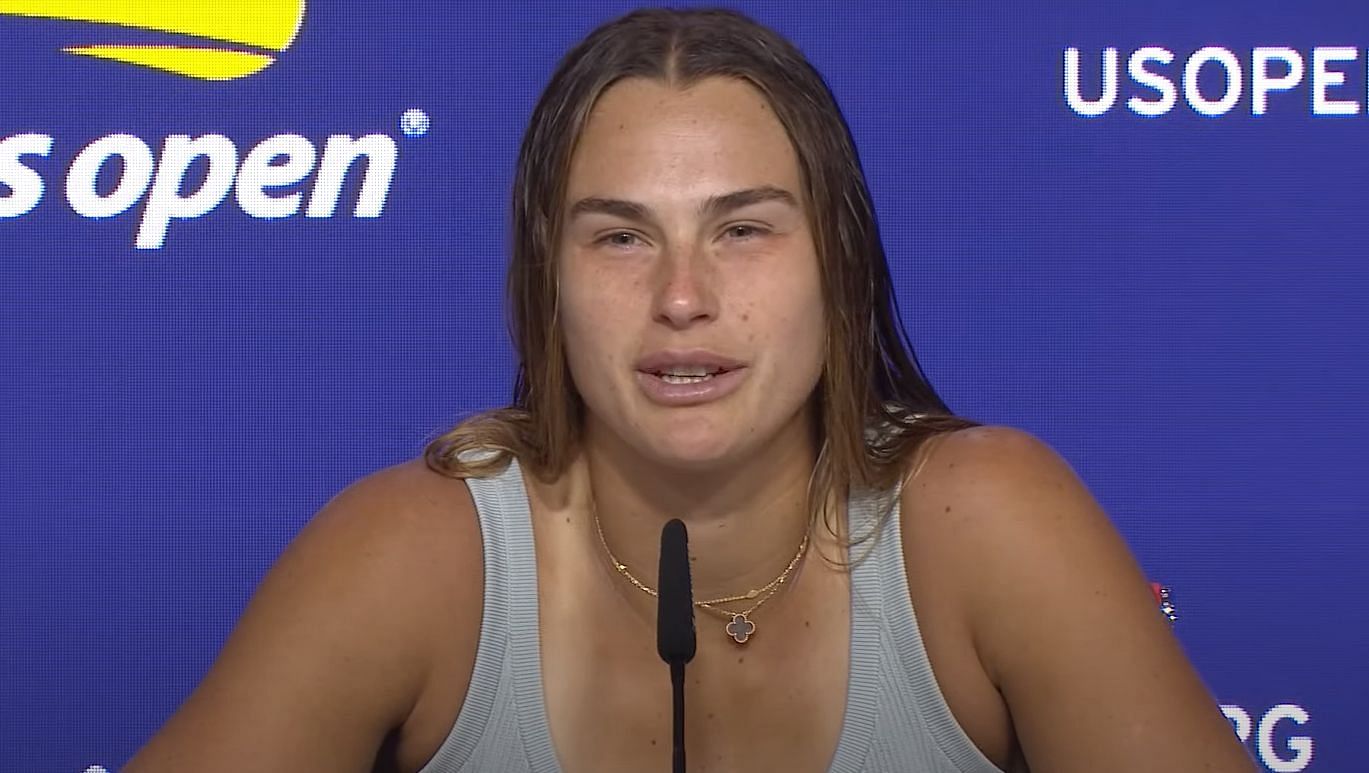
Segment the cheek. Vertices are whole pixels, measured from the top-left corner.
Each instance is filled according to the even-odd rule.
[[[825,355],[826,321],[818,278],[799,275],[785,282],[754,283],[755,292],[740,309],[748,343],[755,343],[772,352],[776,358],[773,366],[792,377],[806,380],[820,372]]]
[[[793,369],[802,375],[804,381],[811,380],[815,382],[821,372],[826,356],[825,344],[826,332],[825,319],[820,305],[815,309],[808,309],[790,325],[791,334],[789,351],[793,353]]]
[[[797,327],[812,328],[822,328],[824,307],[822,293],[821,278],[816,267],[816,258],[810,257],[804,263],[811,264],[800,268],[795,268],[787,272],[778,271],[774,273],[776,280],[767,291],[768,297],[774,298],[789,319],[789,322]]]
[[[634,294],[631,289],[622,287],[622,278],[609,276],[604,272],[573,271],[561,277],[558,322],[564,337],[567,359],[577,380],[603,368],[612,366],[620,359],[623,346],[622,338],[630,328],[629,321]]]

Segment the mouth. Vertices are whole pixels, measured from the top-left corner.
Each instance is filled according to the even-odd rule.
[[[666,368],[655,368],[643,369],[642,372],[660,379],[667,384],[694,384],[706,382],[724,374],[740,369],[736,367],[732,368],[719,367],[711,368],[700,366],[673,366]]]
[[[721,398],[737,387],[746,368],[746,363],[704,350],[673,350],[654,353],[642,358],[636,365],[639,380],[649,398],[658,403],[676,406],[697,404]]]

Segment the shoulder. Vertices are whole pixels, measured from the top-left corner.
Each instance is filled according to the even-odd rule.
[[[1016,502],[1024,480],[1039,482],[1062,475],[1057,458],[1045,444],[1022,430],[999,426],[977,426],[932,436],[921,445],[908,461],[900,503],[900,529],[906,577],[923,644],[941,692],[957,722],[983,753],[1002,769],[1010,769],[1015,746],[1013,721],[983,640],[983,594],[987,564],[1002,560],[984,541],[1006,537],[1000,519],[1031,517],[1009,512],[1004,503]]]
[[[344,488],[312,518],[282,558],[318,553],[313,562],[319,571],[346,571],[366,577],[369,584],[381,583],[415,602],[433,602],[478,585],[481,578],[481,535],[473,501],[465,482],[430,470],[420,457],[367,475]],[[416,603],[395,612],[423,608]]]
[[[312,521],[326,523],[337,521],[351,523],[359,527],[393,532],[401,537],[414,537],[415,533],[431,529],[457,529],[466,526],[479,529],[475,519],[475,508],[466,481],[436,472],[419,457],[365,475],[342,489],[316,516]]]
[[[376,561],[376,568],[383,571],[387,567],[416,579],[436,579],[431,572],[433,565],[423,563],[424,559],[445,564],[457,558],[473,558],[479,567],[481,538],[475,506],[466,482],[434,471],[420,457],[371,473],[347,486],[325,505],[305,529],[326,533],[330,542],[341,548],[355,551],[359,559]]]
[[[1003,535],[1006,528],[1041,528],[1064,519],[1098,521],[1102,514],[1070,464],[1047,443],[1026,431],[1008,426],[988,425],[967,428],[932,437],[917,450],[908,466],[901,502],[920,513],[939,503],[942,513],[936,520],[953,526],[966,537],[991,538]]]
[[[907,479],[923,485],[942,484],[964,485],[970,481],[991,486],[997,484],[1013,485],[1014,478],[1040,479],[1043,474],[1054,477],[1073,475],[1069,465],[1046,443],[1025,430],[1003,425],[983,425],[971,427],[933,436],[923,443],[910,461]],[[923,475],[929,466],[942,468],[936,475]]]
[[[1002,672],[1021,636],[1031,629],[1040,609],[1087,591],[1060,583],[1081,580],[1104,586],[1135,586],[1129,597],[1150,603],[1149,588],[1119,534],[1069,463],[1046,442],[1024,430],[1006,426],[978,426],[933,437],[912,459],[901,499],[905,551],[936,552],[939,567],[963,612],[989,677],[999,686],[1008,675]]]
[[[259,585],[212,668],[194,692],[138,756],[130,769],[157,770],[191,767],[201,770],[348,768],[373,759],[382,739],[395,728],[405,726],[425,699],[444,661],[473,661],[479,633],[482,570],[480,533],[464,483],[429,471],[419,459],[371,474],[346,487],[322,508],[289,544]]]
[[[1034,532],[1053,529],[1063,520],[1105,522],[1073,468],[1045,442],[1025,431],[1010,427],[989,425],[968,428],[933,436],[923,443],[909,460],[900,499],[905,544],[920,531],[932,530],[941,548],[974,553],[1003,547],[1017,542],[1021,531]]]
[[[1030,766],[1062,771],[1109,770],[1123,772],[1162,769],[1250,770],[1230,728],[1157,609],[1146,578],[1123,539],[1069,463],[1043,441],[1020,429],[984,425],[937,437],[913,458],[902,495],[905,555],[928,562],[938,575],[937,588],[950,595],[986,676],[1001,693]],[[1168,739],[1158,750],[1156,738]]]
[[[310,522],[286,553],[296,552],[319,573],[343,573],[332,582],[353,589],[357,613],[376,623],[386,624],[396,635],[390,646],[404,650],[414,662],[430,664],[468,652],[472,659],[478,639],[483,599],[483,562],[482,537],[475,505],[466,482],[431,470],[421,457],[366,475],[340,491]],[[312,560],[302,557],[311,551],[319,553]]]
[[[953,529],[966,540],[1001,539],[1007,528],[1041,529],[1065,520],[1088,521],[1106,520],[1070,464],[1046,442],[1023,430],[1006,426],[982,425],[930,437],[909,459],[900,504],[911,513]]]
[[[478,647],[483,614],[484,566],[482,535],[473,497],[465,480],[444,475],[429,468],[421,456],[363,477],[340,492],[305,530],[319,529],[321,541],[335,545],[337,559],[354,565],[353,591],[375,601],[357,609],[370,638],[394,660],[407,660],[409,683],[403,712],[390,723],[399,730],[398,745],[391,750],[397,763],[417,769],[436,752],[449,730],[466,696]]]

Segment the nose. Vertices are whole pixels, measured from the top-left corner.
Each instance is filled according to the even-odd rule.
[[[716,270],[705,251],[691,242],[663,251],[657,267],[653,315],[655,320],[674,329],[681,329],[716,318],[718,310],[717,305]]]

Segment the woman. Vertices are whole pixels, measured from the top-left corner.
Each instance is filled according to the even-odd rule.
[[[677,517],[689,526],[699,652],[688,669],[687,746],[693,770],[1035,772],[1249,771],[1251,764],[1155,609],[1143,577],[1110,523],[1064,461],[1030,434],[955,418],[921,376],[901,333],[868,191],[843,117],[819,75],[786,40],[734,12],[640,11],[599,28],[568,54],[537,104],[516,172],[509,298],[521,365],[513,406],[468,420],[428,447],[425,457],[353,484],[318,514],[271,570],[206,680],[129,767],[133,770],[663,771],[670,756],[670,680],[654,649],[656,558],[662,524]]]

